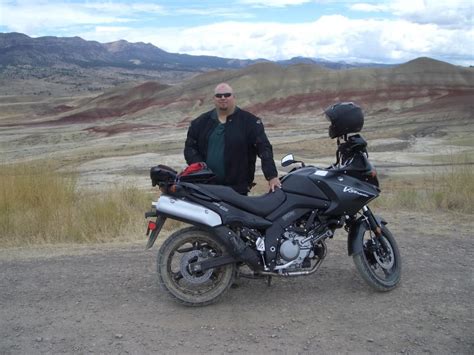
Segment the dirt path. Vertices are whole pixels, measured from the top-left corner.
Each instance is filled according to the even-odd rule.
[[[276,279],[270,288],[261,280],[241,279],[220,303],[208,307],[193,309],[180,306],[167,298],[157,285],[155,267],[156,249],[145,252],[142,245],[100,246],[43,251],[26,250],[0,251],[0,354],[55,353],[132,353],[136,354],[157,353],[345,353],[349,352],[394,353],[474,353],[473,293],[474,289],[472,223],[466,218],[453,221],[446,215],[435,216],[399,214],[390,217],[385,213],[398,240],[403,260],[403,283],[392,292],[384,294],[374,292],[359,278],[351,259],[346,256],[346,239],[341,231],[328,244],[328,255],[319,272],[312,276],[289,279]]]

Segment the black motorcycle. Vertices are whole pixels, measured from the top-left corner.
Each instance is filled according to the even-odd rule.
[[[367,144],[360,134],[347,135],[361,131],[363,124],[363,114],[359,107],[352,103],[340,103],[330,107],[325,112],[331,123],[329,134],[332,138],[337,138],[337,159],[335,164],[327,168],[308,166],[289,155],[282,159],[282,166],[295,166],[289,173],[281,177],[282,188],[257,197],[240,195],[229,187],[210,184],[213,174],[202,164],[191,168],[180,174],[168,167],[160,165],[151,169],[152,186],[158,185],[162,193],[158,200],[152,203],[153,209],[144,215],[149,218],[147,234],[149,238],[147,248],[151,248],[168,217],[193,225],[171,234],[163,243],[158,254],[157,265],[160,283],[174,298],[185,305],[200,306],[215,302],[228,290],[235,278],[244,267],[252,271],[245,276],[266,277],[270,281],[272,276],[287,277],[310,275],[318,270],[327,253],[326,241],[332,237],[337,229],[344,228],[348,234],[348,255],[352,256],[357,269],[365,281],[378,291],[389,291],[398,285],[401,275],[401,258],[396,242],[383,218],[373,214],[367,203],[378,197],[380,192],[376,171],[368,159]]]

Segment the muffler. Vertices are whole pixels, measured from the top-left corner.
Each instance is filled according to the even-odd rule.
[[[157,211],[169,216],[175,216],[181,220],[190,221],[195,223],[212,227],[218,226],[222,224],[222,218],[215,212],[198,204],[164,195],[159,197],[158,201],[151,203],[155,207]]]

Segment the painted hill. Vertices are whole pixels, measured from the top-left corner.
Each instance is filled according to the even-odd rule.
[[[168,85],[155,80],[118,85],[98,95],[74,97],[40,97],[0,96],[0,144],[2,156],[7,161],[38,159],[59,159],[62,163],[77,166],[83,174],[84,183],[94,185],[121,181],[124,175],[137,174],[147,187],[146,168],[155,163],[164,163],[179,169],[184,165],[182,150],[189,122],[199,114],[213,108],[212,95],[214,87],[221,82],[229,82],[235,89],[238,105],[262,117],[275,151],[275,158],[289,152],[303,156],[308,161],[334,156],[334,144],[327,136],[328,123],[323,117],[323,109],[338,101],[354,101],[363,107],[366,117],[363,134],[368,139],[375,163],[396,166],[416,163],[421,164],[441,159],[453,159],[453,154],[472,154],[472,135],[474,131],[474,69],[455,66],[427,58],[419,59],[390,68],[357,68],[342,70],[333,70],[314,64],[303,64],[283,66],[272,63],[260,63],[237,70],[221,70],[202,73],[174,85]],[[89,171],[96,171],[97,175],[90,175]]]
[[[463,102],[474,91],[474,70],[456,66],[426,58],[421,58],[392,68],[374,69],[364,68],[335,71],[315,65],[302,64],[284,67],[271,63],[259,63],[237,71],[216,71],[199,75],[178,85],[170,86],[162,85],[156,82],[149,82],[124,90],[113,90],[81,104],[72,112],[64,113],[57,122],[82,123],[84,119],[89,122],[125,116],[132,120],[145,120],[149,117],[159,117],[171,124],[193,117],[212,106],[212,90],[218,82],[228,82],[233,86],[240,105],[265,118],[268,122],[282,124],[282,118],[288,119],[318,115],[331,103],[339,101],[355,101],[362,105],[368,114],[380,112],[398,112],[441,102],[456,102],[457,98]],[[455,107],[454,111],[462,109],[463,105]]]

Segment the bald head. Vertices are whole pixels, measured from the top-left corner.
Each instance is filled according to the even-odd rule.
[[[214,94],[214,103],[219,115],[221,121],[225,121],[225,117],[233,113],[235,108],[235,99],[232,87],[226,83],[220,83],[215,87]]]
[[[214,94],[218,94],[229,93],[233,94],[233,90],[231,86],[229,84],[225,83],[220,83],[215,87]]]

